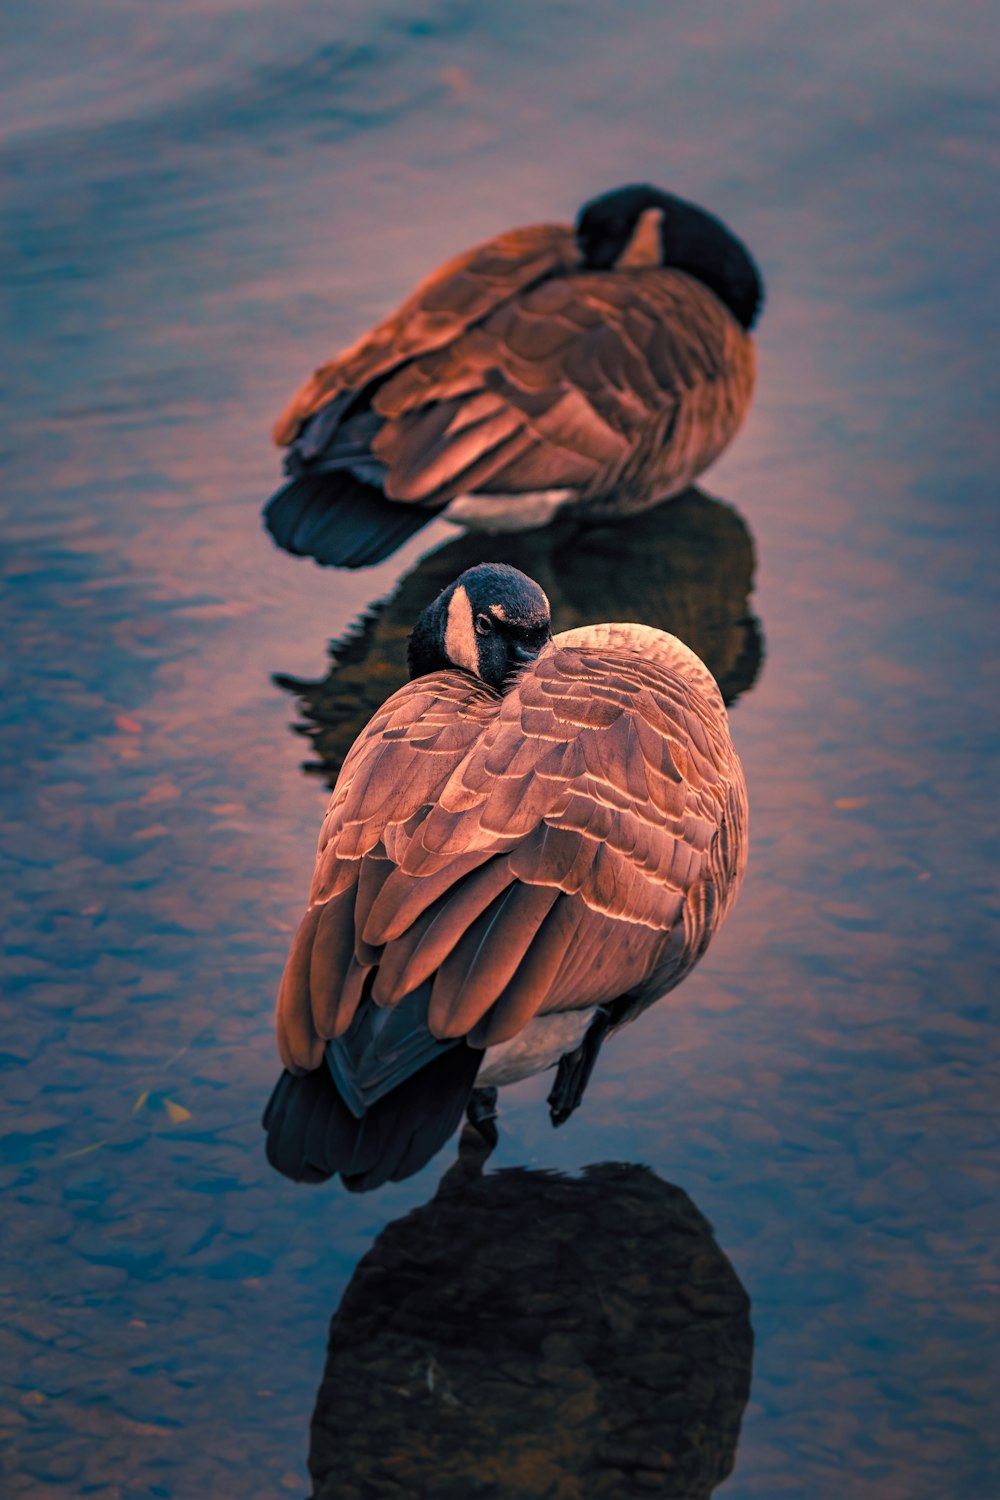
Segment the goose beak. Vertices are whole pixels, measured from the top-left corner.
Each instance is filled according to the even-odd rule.
[[[537,646],[527,645],[521,642],[509,642],[507,648],[507,669],[504,680],[505,685],[509,687],[526,665],[535,659],[549,642],[550,637]]]

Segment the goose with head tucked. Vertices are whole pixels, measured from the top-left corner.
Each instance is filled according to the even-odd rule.
[[[630,185],[588,202],[574,224],[541,224],[508,231],[451,260],[423,282],[395,313],[309,377],[273,429],[290,479],[265,509],[268,527],[281,546],[330,565],[361,566],[382,560],[438,513],[462,525],[489,531],[545,524],[559,514],[597,521],[647,508],[679,493],[724,450],[740,426],[751,402],[755,365],[751,330],[763,301],[762,279],[746,247],[719,219],[693,204],[648,185]]]
[[[277,1003],[277,1039],[285,1070],[265,1114],[270,1162],[295,1180],[319,1180],[338,1173],[349,1188],[368,1188],[415,1173],[446,1142],[467,1108],[482,1117],[496,1087],[558,1064],[549,1106],[555,1124],[577,1108],[603,1038],[677,985],[700,958],[735,898],[745,865],[747,808],[744,780],[717,685],[701,661],[676,638],[644,625],[605,623],[550,636],[548,600],[535,582],[507,565],[483,564],[461,573],[420,616],[410,638],[410,682],[391,696],[357,739],[342,768],[322,828],[309,902],[287,961]]]
[[[733,507],[691,488],[664,508],[585,527],[570,520],[536,530],[493,537],[488,544],[493,559],[512,565],[538,581],[550,599],[553,632],[616,618],[633,619],[678,636],[699,656],[715,678],[727,708],[754,685],[764,657],[764,632],[751,604],[755,558],[753,537]],[[301,717],[293,732],[307,737],[318,758],[304,764],[308,772],[322,772],[332,789],[350,746],[391,691],[407,682],[407,641],[413,621],[450,581],[482,558],[483,538],[478,533],[463,533],[424,557],[401,578],[390,598],[377,602],[329,646],[330,667],[323,679],[311,680],[276,672],[274,682],[297,697]]]

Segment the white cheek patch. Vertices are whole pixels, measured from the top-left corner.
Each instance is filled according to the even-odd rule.
[[[653,207],[646,210],[641,214],[628,244],[615,263],[615,269],[647,266],[660,266],[662,262],[662,243],[660,231],[663,218],[663,209]]]
[[[449,603],[445,636],[445,652],[450,661],[458,666],[462,667],[479,676],[479,660],[470,602],[464,586],[458,586]]]

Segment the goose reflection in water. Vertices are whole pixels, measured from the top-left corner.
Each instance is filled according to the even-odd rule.
[[[432,1201],[386,1227],[358,1266],[332,1321],[325,1372],[312,1419],[309,1464],[316,1500],[377,1500],[380,1496],[433,1495],[438,1500],[559,1496],[564,1500],[602,1500],[642,1494],[702,1500],[733,1470],[741,1420],[750,1389],[753,1347],[749,1298],[703,1216],[684,1192],[640,1165],[600,1164],[571,1179],[551,1172],[511,1169],[481,1175],[475,1130],[464,1127],[460,1160],[446,1175]]]
[[[605,620],[634,620],[676,635],[703,660],[715,678],[727,707],[755,684],[763,658],[763,631],[749,604],[755,565],[753,537],[736,509],[694,488],[666,504],[608,525],[581,527],[570,520],[539,530],[493,536],[463,535],[422,559],[384,604],[376,605],[363,621],[330,647],[331,667],[325,678],[313,682],[277,673],[274,682],[299,698],[304,722],[295,727],[310,740],[319,759],[305,766],[333,785],[349,747],[387,696],[407,681],[407,640],[414,619],[450,580],[485,557],[514,566],[538,581],[550,600],[554,633]]]

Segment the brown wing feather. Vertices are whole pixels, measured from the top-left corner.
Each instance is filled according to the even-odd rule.
[[[615,492],[615,509],[676,493],[717,456],[734,435],[749,405],[754,377],[753,344],[723,305],[700,283],[680,271],[646,269],[629,272],[567,275],[534,285],[495,309],[478,326],[403,365],[377,390],[372,404],[385,421],[373,440],[373,452],[387,467],[384,490],[392,499],[442,505],[462,494],[518,492],[568,486],[585,500]]]
[[[569,271],[578,261],[571,225],[531,225],[502,234],[446,262],[420,285],[398,310],[337,357],[315,371],[294,396],[274,426],[274,441],[281,447],[293,442],[303,422],[340,392],[362,388],[396,366],[445,345],[520,290],[545,277]]]
[[[720,700],[668,664],[601,643],[598,647],[554,646],[537,658],[503,699],[461,673],[439,673],[411,684],[392,697],[356,742],[341,773],[324,825],[308,911],[292,950],[279,998],[278,1036],[286,1067],[316,1067],[325,1038],[343,1032],[372,977],[376,1002],[391,1006],[433,974],[430,1026],[441,1037],[470,1034],[478,1046],[511,1036],[535,1013],[590,1005],[629,992],[663,993],[697,960],[735,893],[745,858],[745,790]]]

